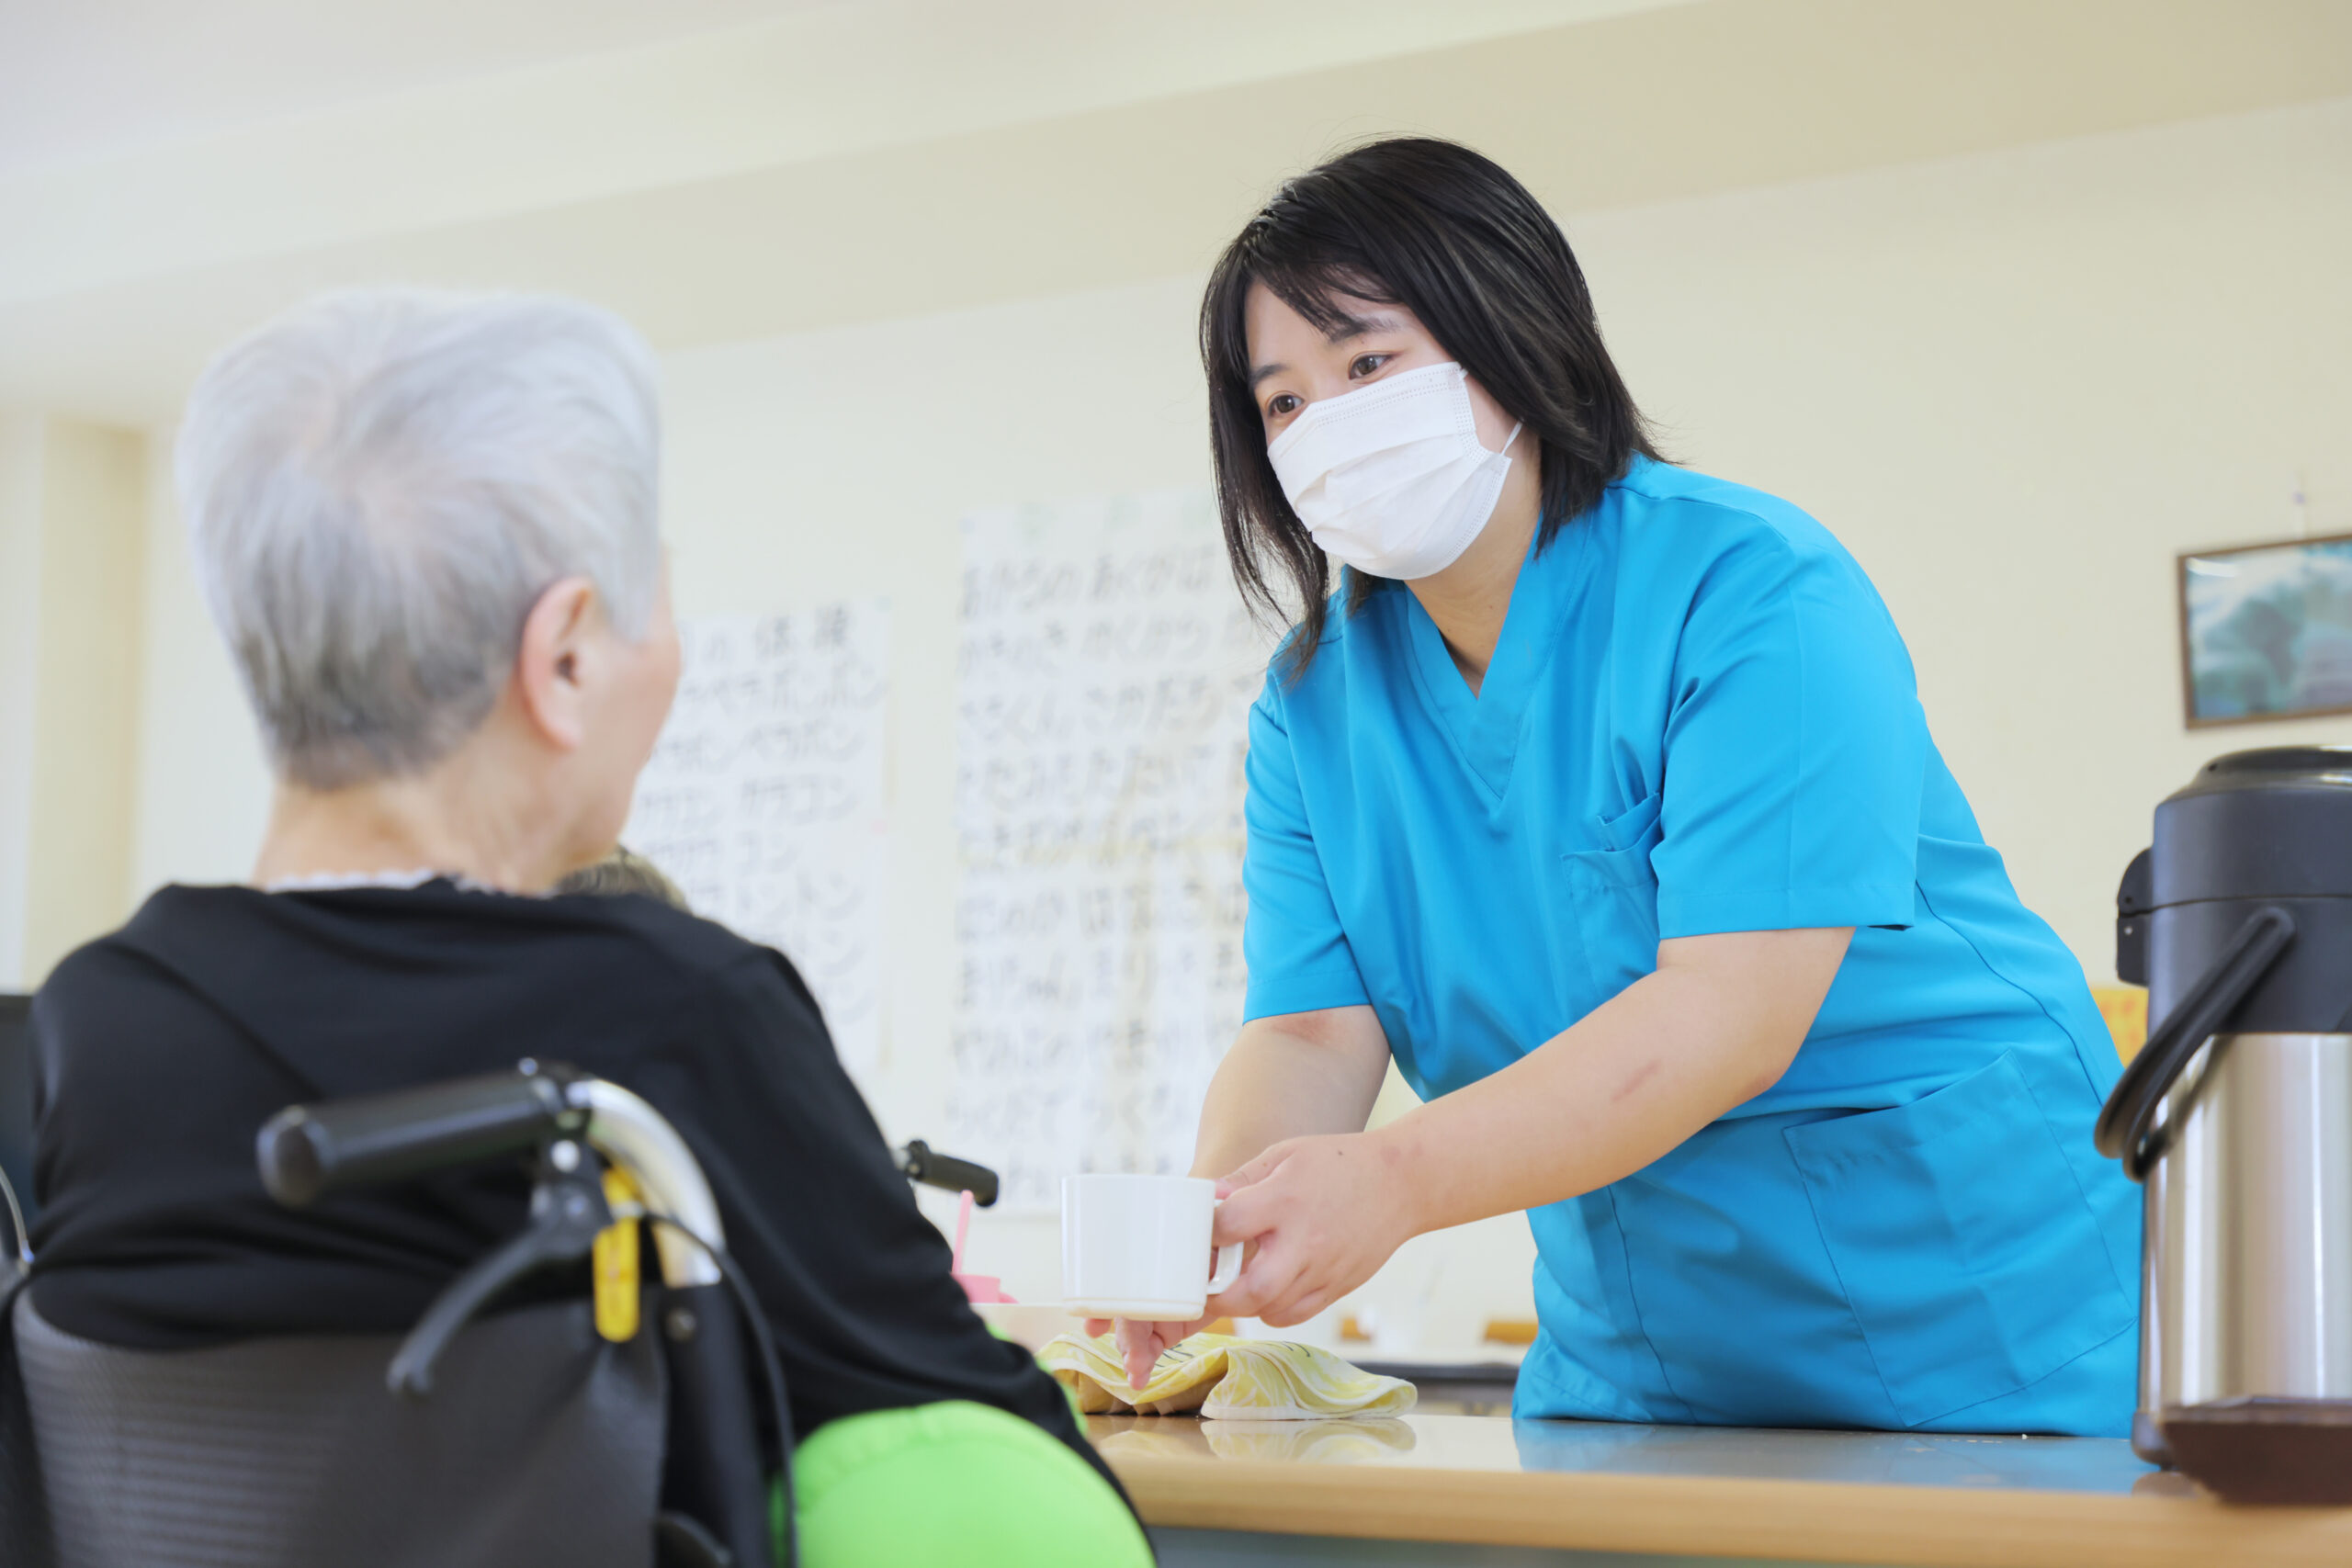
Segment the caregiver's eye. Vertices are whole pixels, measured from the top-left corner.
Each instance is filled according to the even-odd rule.
[[[1282,393],[1270,400],[1267,405],[1267,412],[1270,417],[1276,418],[1285,417],[1304,405],[1295,394]]]
[[[1394,354],[1363,354],[1351,361],[1348,374],[1351,379],[1364,378],[1374,374],[1392,358]]]

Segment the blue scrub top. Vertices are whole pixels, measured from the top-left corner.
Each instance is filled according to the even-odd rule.
[[[2134,1404],[2139,1223],[2135,1193],[2092,1145],[2091,1124],[2120,1065],[2075,960],[2018,898],[1928,735],[1905,646],[1865,573],[1821,525],[1775,497],[1638,457],[1626,476],[1524,563],[1481,694],[1474,698],[1427,615],[1401,585],[1383,585],[1352,617],[1336,602],[1325,645],[1295,685],[1272,671],[1250,716],[1246,877],[1250,1018],[1369,1002],[1409,1084],[1426,1100],[1478,1080],[1539,1046],[1652,969],[1660,939],[1760,929],[1858,928],[1820,1013],[1785,1077],[1651,1166],[1602,1190],[1530,1212],[1541,1332],[1520,1376],[1516,1414],[1646,1421],[2122,1435]]]

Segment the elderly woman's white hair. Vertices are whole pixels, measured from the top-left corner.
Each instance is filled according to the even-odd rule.
[[[206,600],[234,657],[277,768],[291,782],[321,790],[428,768],[481,725],[507,678],[529,608],[553,581],[576,574],[593,581],[618,633],[633,641],[643,635],[658,592],[658,412],[651,355],[637,333],[611,312],[561,299],[370,290],[330,295],[281,317],[219,355],[191,394],[176,451],[176,472]]]

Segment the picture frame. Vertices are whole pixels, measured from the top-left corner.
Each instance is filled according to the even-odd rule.
[[[2179,552],[2176,567],[2184,716],[2190,730],[2352,713],[2352,535],[2335,535]]]

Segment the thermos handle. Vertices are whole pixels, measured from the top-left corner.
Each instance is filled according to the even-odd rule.
[[[2168,1146],[2173,1122],[2155,1126],[2156,1111],[2194,1055],[2217,1031],[2293,941],[2296,932],[2292,918],[2281,908],[2267,905],[2250,915],[2213,963],[2151,1034],[2111,1092],[2095,1126],[2095,1143],[2100,1154],[2121,1160],[2127,1177],[2140,1182]]]

